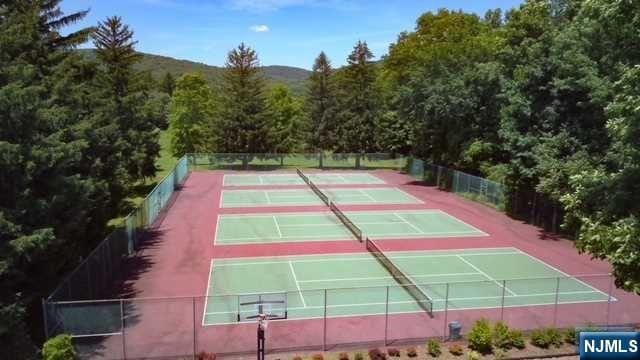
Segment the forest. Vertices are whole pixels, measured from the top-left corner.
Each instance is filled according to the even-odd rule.
[[[37,359],[43,338],[40,300],[110,231],[111,221],[131,210],[131,198],[157,175],[161,133],[169,134],[171,153],[177,157],[190,152],[288,153],[293,152],[385,152],[416,157],[431,163],[482,176],[503,184],[507,191],[507,213],[574,240],[578,250],[611,263],[618,287],[640,294],[640,46],[640,2],[629,0],[528,0],[516,9],[492,10],[482,15],[444,9],[419,15],[414,29],[400,33],[386,54],[372,54],[365,40],[357,42],[343,67],[333,67],[329,54],[319,51],[301,97],[284,84],[268,85],[256,51],[248,44],[240,44],[226,55],[226,65],[219,80],[211,81],[200,73],[154,75],[139,68],[134,31],[117,15],[91,26],[68,34],[67,27],[82,22],[88,12],[62,13],[59,0],[11,0],[0,2],[0,308],[0,359]],[[87,42],[95,49],[95,57],[86,57],[76,49]]]

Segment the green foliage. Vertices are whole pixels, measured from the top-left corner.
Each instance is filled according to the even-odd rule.
[[[268,125],[265,116],[265,81],[259,65],[257,54],[254,50],[243,43],[228,53],[226,67],[223,77],[222,92],[222,108],[220,113],[219,132],[225,135],[218,138],[218,151],[233,153],[260,153],[269,151]]]
[[[552,346],[559,347],[563,344],[564,339],[562,334],[559,330],[552,328],[546,328],[544,329],[537,329],[532,332],[531,337],[531,343],[536,346],[542,348],[548,348]]]
[[[578,338],[578,334],[575,328],[569,328],[565,330],[564,335],[564,341],[569,344],[576,345],[579,340]]]
[[[164,92],[170,96],[170,97],[173,96],[174,91],[176,87],[176,80],[173,75],[169,72],[166,72],[165,76],[162,79],[160,83],[160,90]]]
[[[432,357],[436,357],[440,356],[442,352],[440,344],[437,340],[432,339],[427,342],[427,351]]]
[[[277,85],[269,90],[266,101],[266,115],[268,123],[270,148],[270,152],[281,153],[293,153],[301,150],[303,138],[303,127],[304,119],[303,105],[301,101],[293,96],[288,88],[283,85]]]
[[[470,351],[468,354],[468,360],[479,360],[482,358],[482,354],[476,351]]]
[[[59,335],[55,337],[50,339],[43,344],[42,355],[44,360],[72,360],[76,359],[76,353],[73,345],[71,336],[67,335]]]
[[[306,109],[309,118],[308,131],[308,138],[307,142],[312,149],[330,150],[336,145],[338,124],[336,120],[337,103],[333,73],[330,61],[324,52],[321,52],[315,60],[312,70],[312,74],[309,78],[308,85],[308,93],[306,99]]]
[[[525,343],[523,335],[521,331],[514,329],[510,329],[505,323],[501,322],[497,322],[494,326],[493,331],[493,342],[494,346],[500,349],[504,350],[508,350],[513,348],[522,349],[525,347]]]
[[[362,353],[358,352],[354,354],[354,360],[364,360],[364,357]]]
[[[347,59],[348,64],[338,78],[339,94],[338,115],[339,122],[337,147],[335,151],[357,153],[374,152],[378,149],[376,143],[380,111],[380,101],[376,84],[377,69],[372,60],[373,56],[366,43],[359,41]]]
[[[491,353],[493,349],[493,343],[492,330],[488,320],[484,319],[480,319],[475,322],[468,336],[467,336],[470,348],[479,352],[485,354]]]
[[[179,157],[187,153],[214,151],[219,136],[215,122],[218,106],[218,102],[213,92],[204,79],[200,74],[186,74],[178,79],[174,95],[172,98],[169,112],[172,152],[175,157]]]

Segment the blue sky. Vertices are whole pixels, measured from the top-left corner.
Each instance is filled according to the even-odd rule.
[[[307,68],[311,67],[314,59],[320,51],[325,51],[335,66],[343,65],[348,54],[359,39],[366,40],[377,59],[386,53],[389,46],[401,31],[412,30],[419,15],[428,11],[435,11],[440,8],[459,9],[480,14],[489,9],[498,8],[507,9],[520,5],[520,0],[441,0],[423,1],[401,0],[194,0],[63,0],[62,5],[65,12],[89,8],[91,12],[81,26],[93,25],[109,16],[118,15],[135,31],[139,51],[223,66],[227,52],[242,41],[256,49],[262,65],[286,65]]]

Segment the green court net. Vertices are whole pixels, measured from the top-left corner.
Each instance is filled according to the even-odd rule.
[[[366,241],[366,248],[389,272],[398,283],[417,301],[418,305],[422,308],[433,318],[433,301],[414,281],[394,264],[382,251],[374,242],[367,238]]]

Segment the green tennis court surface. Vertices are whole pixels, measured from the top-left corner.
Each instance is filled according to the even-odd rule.
[[[332,212],[307,212],[309,213],[221,215],[218,218],[215,243],[220,245],[262,243],[316,241],[354,239],[352,234],[348,230]],[[387,210],[379,211],[345,212],[349,219],[362,230],[364,234],[372,239],[399,238],[458,237],[486,236],[487,234],[440,210]]]
[[[228,174],[224,176],[223,186],[248,186],[271,185],[305,185],[304,181],[295,173],[280,173],[278,174],[245,174],[241,175],[235,174]],[[384,181],[368,173],[326,173],[306,173],[309,179],[314,183],[318,185],[337,184],[385,184]]]
[[[223,190],[221,202],[223,208],[238,207],[279,206],[291,206],[322,205],[324,204],[313,191],[306,189],[294,189],[290,190]],[[339,205],[342,204],[350,205],[359,204],[418,204],[423,202],[418,199],[397,188],[361,188],[335,189],[323,188],[322,191],[332,200]]]
[[[203,324],[210,325],[236,322],[238,313],[249,315],[257,312],[253,306],[242,306],[238,296],[219,296],[227,294],[246,294],[242,298],[258,298],[256,294],[279,293],[285,298],[288,318],[295,319],[322,317],[324,312],[324,289],[332,289],[327,291],[327,315],[331,317],[384,314],[387,299],[386,286],[389,286],[389,313],[423,312],[416,302],[369,253],[337,255],[314,255],[283,257],[215,260],[211,266]],[[559,304],[608,301],[606,294],[586,283],[574,278],[515,248],[497,248],[499,249],[398,252],[384,252],[394,263],[413,278],[433,301],[433,308],[435,312],[444,310],[448,282],[448,310],[490,308],[505,307],[554,304],[557,298]]]

